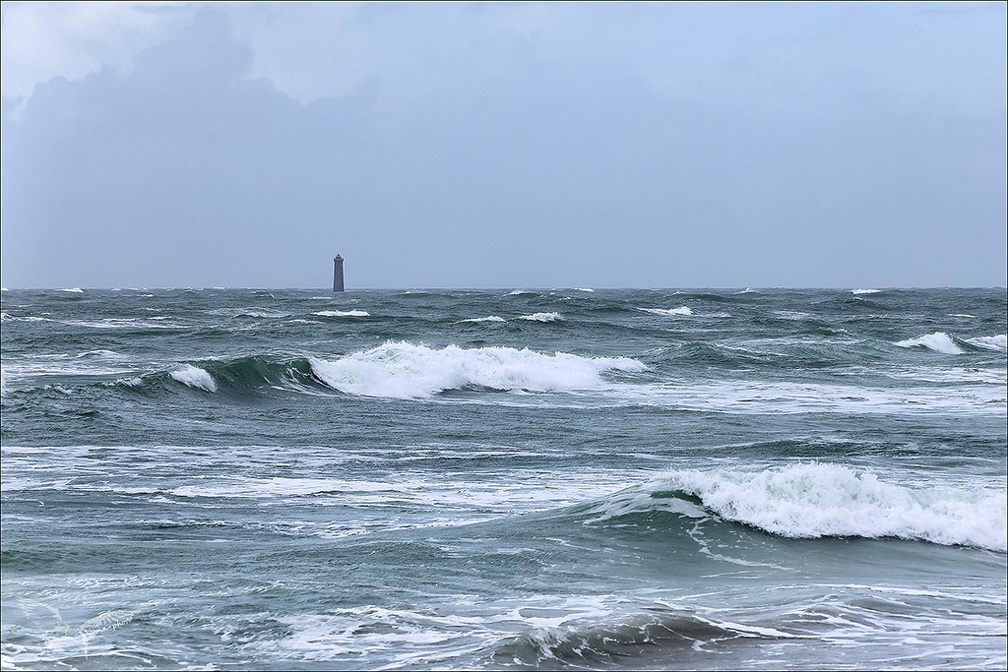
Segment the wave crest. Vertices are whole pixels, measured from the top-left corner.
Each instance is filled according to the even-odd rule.
[[[217,385],[209,373],[204,369],[190,365],[187,365],[182,368],[171,372],[170,375],[173,379],[187,386],[204,390],[208,392],[217,392]]]

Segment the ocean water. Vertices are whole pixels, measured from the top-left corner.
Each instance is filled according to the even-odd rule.
[[[498,291],[70,290],[2,292],[2,663],[3,669],[1005,669],[1006,656],[1006,310],[1006,290],[502,290]]]

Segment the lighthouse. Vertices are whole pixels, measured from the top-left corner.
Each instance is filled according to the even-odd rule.
[[[344,282],[343,257],[338,254],[334,257],[333,282],[333,292],[344,292]]]

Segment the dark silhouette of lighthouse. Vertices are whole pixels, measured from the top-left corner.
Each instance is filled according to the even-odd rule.
[[[344,292],[344,280],[343,257],[338,254],[334,257],[333,286],[333,292]]]

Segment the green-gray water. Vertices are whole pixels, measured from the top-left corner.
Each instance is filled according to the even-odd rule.
[[[380,668],[1003,669],[1006,663],[1006,290],[538,290],[516,291],[82,290],[2,292],[2,662],[5,669],[71,668],[368,669]]]

